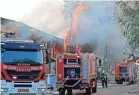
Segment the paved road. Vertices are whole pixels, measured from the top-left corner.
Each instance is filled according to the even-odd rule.
[[[107,88],[98,88],[98,92],[94,94],[91,95],[139,95],[139,85],[123,85],[125,84],[121,85],[115,85],[117,84],[113,85],[112,85]],[[75,90],[74,95],[82,95],[80,94],[84,92],[85,91],[80,92],[82,91],[76,91]]]
[[[103,93],[105,95],[139,95],[139,85],[118,85],[116,86],[112,86],[108,88],[100,89],[98,89],[98,91],[99,93]],[[99,95],[100,94],[98,94],[98,95]]]
[[[109,84],[109,87],[107,88],[102,88],[100,85],[98,88],[98,92],[94,94],[91,95],[139,95],[139,84],[137,85],[127,85],[123,84],[121,85],[113,84]],[[86,92],[84,90],[80,91],[82,90],[74,90],[73,92],[74,94],[72,95],[84,95],[82,93]],[[51,95],[53,94],[48,94]]]

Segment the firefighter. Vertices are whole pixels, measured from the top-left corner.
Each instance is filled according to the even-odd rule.
[[[104,76],[104,82],[107,89],[107,78],[108,80],[107,75],[106,73]]]
[[[104,73],[103,72],[101,78],[103,89],[104,87]]]
[[[69,77],[70,78],[75,78],[75,76],[76,74],[74,69],[69,69],[71,70],[67,70],[67,74]]]
[[[70,73],[71,78],[74,78],[75,76],[75,70],[73,68]]]
[[[108,79],[106,74],[104,73],[103,72],[101,78],[102,82],[103,89],[105,85],[106,89],[107,87],[107,79]]]

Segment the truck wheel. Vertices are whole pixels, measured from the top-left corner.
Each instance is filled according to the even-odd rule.
[[[122,84],[123,83],[122,80],[116,80],[117,85],[118,84]]]
[[[97,81],[94,79],[92,79],[90,83],[92,84],[91,91],[92,93],[96,93],[97,91]]]
[[[119,84],[119,81],[117,80],[115,80],[116,84]]]
[[[86,88],[86,95],[91,95],[91,88]]]
[[[67,95],[72,95],[72,89],[73,88],[69,87],[67,89]]]
[[[65,95],[65,88],[60,88],[59,91],[59,95]]]
[[[92,87],[92,93],[96,93],[97,92],[97,88],[96,85],[93,89]]]
[[[123,80],[120,80],[120,84],[123,84]]]

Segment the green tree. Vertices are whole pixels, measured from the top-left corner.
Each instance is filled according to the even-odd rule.
[[[139,48],[139,1],[119,1],[115,4],[117,4],[117,18],[121,28],[121,31],[123,35],[127,40],[129,46],[133,56],[134,56],[134,54]]]

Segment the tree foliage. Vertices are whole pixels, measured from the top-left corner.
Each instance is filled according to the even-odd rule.
[[[129,45],[132,52],[133,54],[135,51],[135,50],[139,49],[139,1],[118,1],[117,4],[117,11],[118,9],[117,14],[118,22],[119,22],[121,29],[121,31],[123,35],[127,40],[128,44]]]

